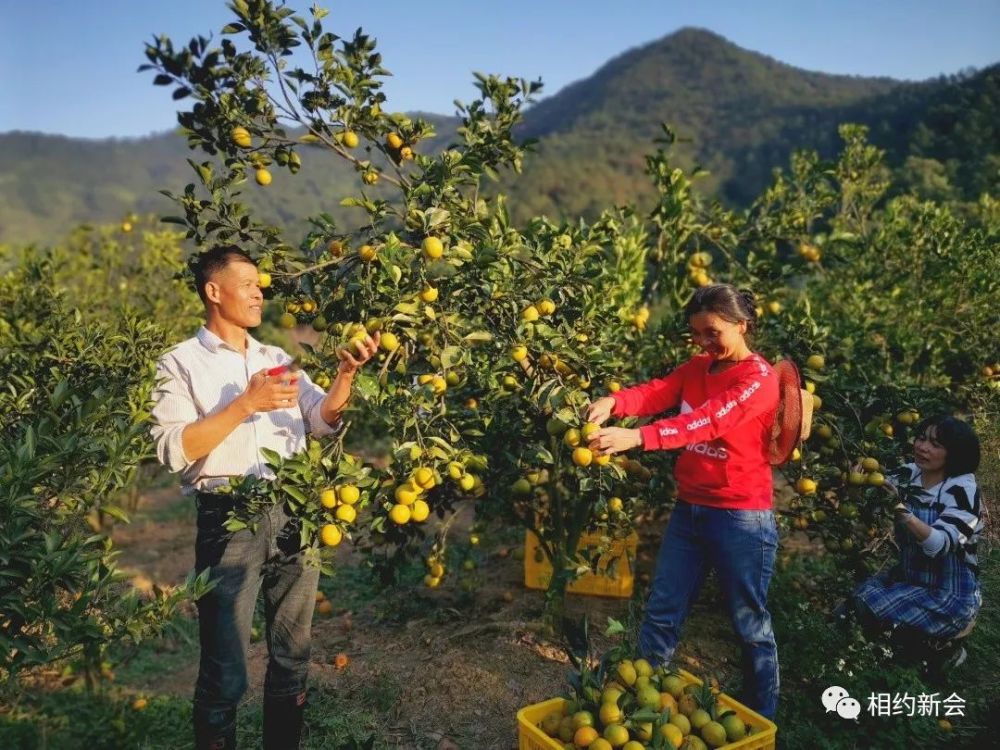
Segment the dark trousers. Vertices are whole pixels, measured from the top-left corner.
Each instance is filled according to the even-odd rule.
[[[198,494],[196,571],[211,568],[212,591],[197,601],[201,650],[200,665],[194,696],[195,723],[220,732],[235,725],[236,709],[247,687],[246,657],[258,594],[263,588],[267,646],[269,656],[264,686],[265,700],[301,695],[305,692],[311,645],[311,624],[320,569],[306,563],[300,549],[299,524],[288,516],[283,507],[275,506],[259,520],[256,531],[229,532],[222,527],[235,500],[225,495]]]

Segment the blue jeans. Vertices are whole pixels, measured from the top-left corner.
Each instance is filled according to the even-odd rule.
[[[655,575],[639,637],[640,652],[654,665],[667,664],[673,656],[683,623],[710,567],[716,570],[724,600],[742,647],[745,703],[769,719],[776,714],[779,688],[779,672],[776,645],[766,601],[778,542],[776,522],[772,511],[727,510],[678,501],[669,521],[658,556]]]
[[[300,549],[300,528],[298,522],[288,516],[282,506],[274,506],[259,520],[256,531],[229,532],[222,528],[235,499],[224,495],[199,494],[195,566],[198,573],[209,567],[215,587],[197,602],[201,650],[200,665],[194,696],[195,721],[221,731],[235,721],[236,709],[247,687],[246,656],[255,608],[260,589],[264,592],[266,634],[269,657],[265,679],[265,697],[286,697],[305,693],[311,646],[311,626],[320,569],[306,564]]]

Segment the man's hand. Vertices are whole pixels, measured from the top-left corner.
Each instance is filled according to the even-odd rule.
[[[639,429],[628,429],[616,427],[605,427],[592,434],[589,446],[596,455],[611,455],[642,446],[642,437]]]
[[[587,421],[600,425],[607,421],[611,416],[616,403],[613,397],[609,396],[605,396],[591,403],[588,409],[587,416]]]
[[[298,381],[294,373],[288,372],[278,376],[268,376],[266,368],[254,374],[240,398],[241,403],[250,414],[294,407],[298,398]]]
[[[368,335],[361,339],[357,339],[355,343],[337,350],[337,355],[340,361],[338,371],[345,374],[353,374],[375,355],[378,349],[380,338],[380,333],[376,332],[374,338]]]

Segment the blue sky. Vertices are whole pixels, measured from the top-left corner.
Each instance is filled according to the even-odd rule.
[[[386,67],[395,74],[385,86],[390,109],[453,113],[453,99],[472,99],[471,70],[543,79],[546,95],[592,73],[611,57],[688,25],[712,30],[740,45],[802,68],[837,73],[920,79],[1000,62],[1000,0],[742,0],[617,0],[506,0],[502,2],[369,0],[319,0],[318,4],[332,10],[323,25],[344,37],[360,26],[378,39]],[[152,87],[150,74],[136,74],[145,41],[162,32],[178,42],[219,30],[231,17],[222,0],[0,0],[0,132],[18,129],[87,137],[138,136],[173,128],[175,108],[166,89]],[[314,0],[291,0],[289,5],[305,13]]]

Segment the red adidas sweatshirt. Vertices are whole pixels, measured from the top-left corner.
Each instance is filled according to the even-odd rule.
[[[679,497],[687,502],[723,508],[763,510],[772,508],[772,475],[768,454],[772,427],[779,398],[777,376],[769,363],[761,355],[754,354],[720,373],[709,373],[712,357],[706,354],[697,355],[662,378],[612,394],[615,401],[614,416],[651,416],[679,406],[680,415],[650,423],[640,429],[645,450],[685,449],[678,458],[675,469]]]

